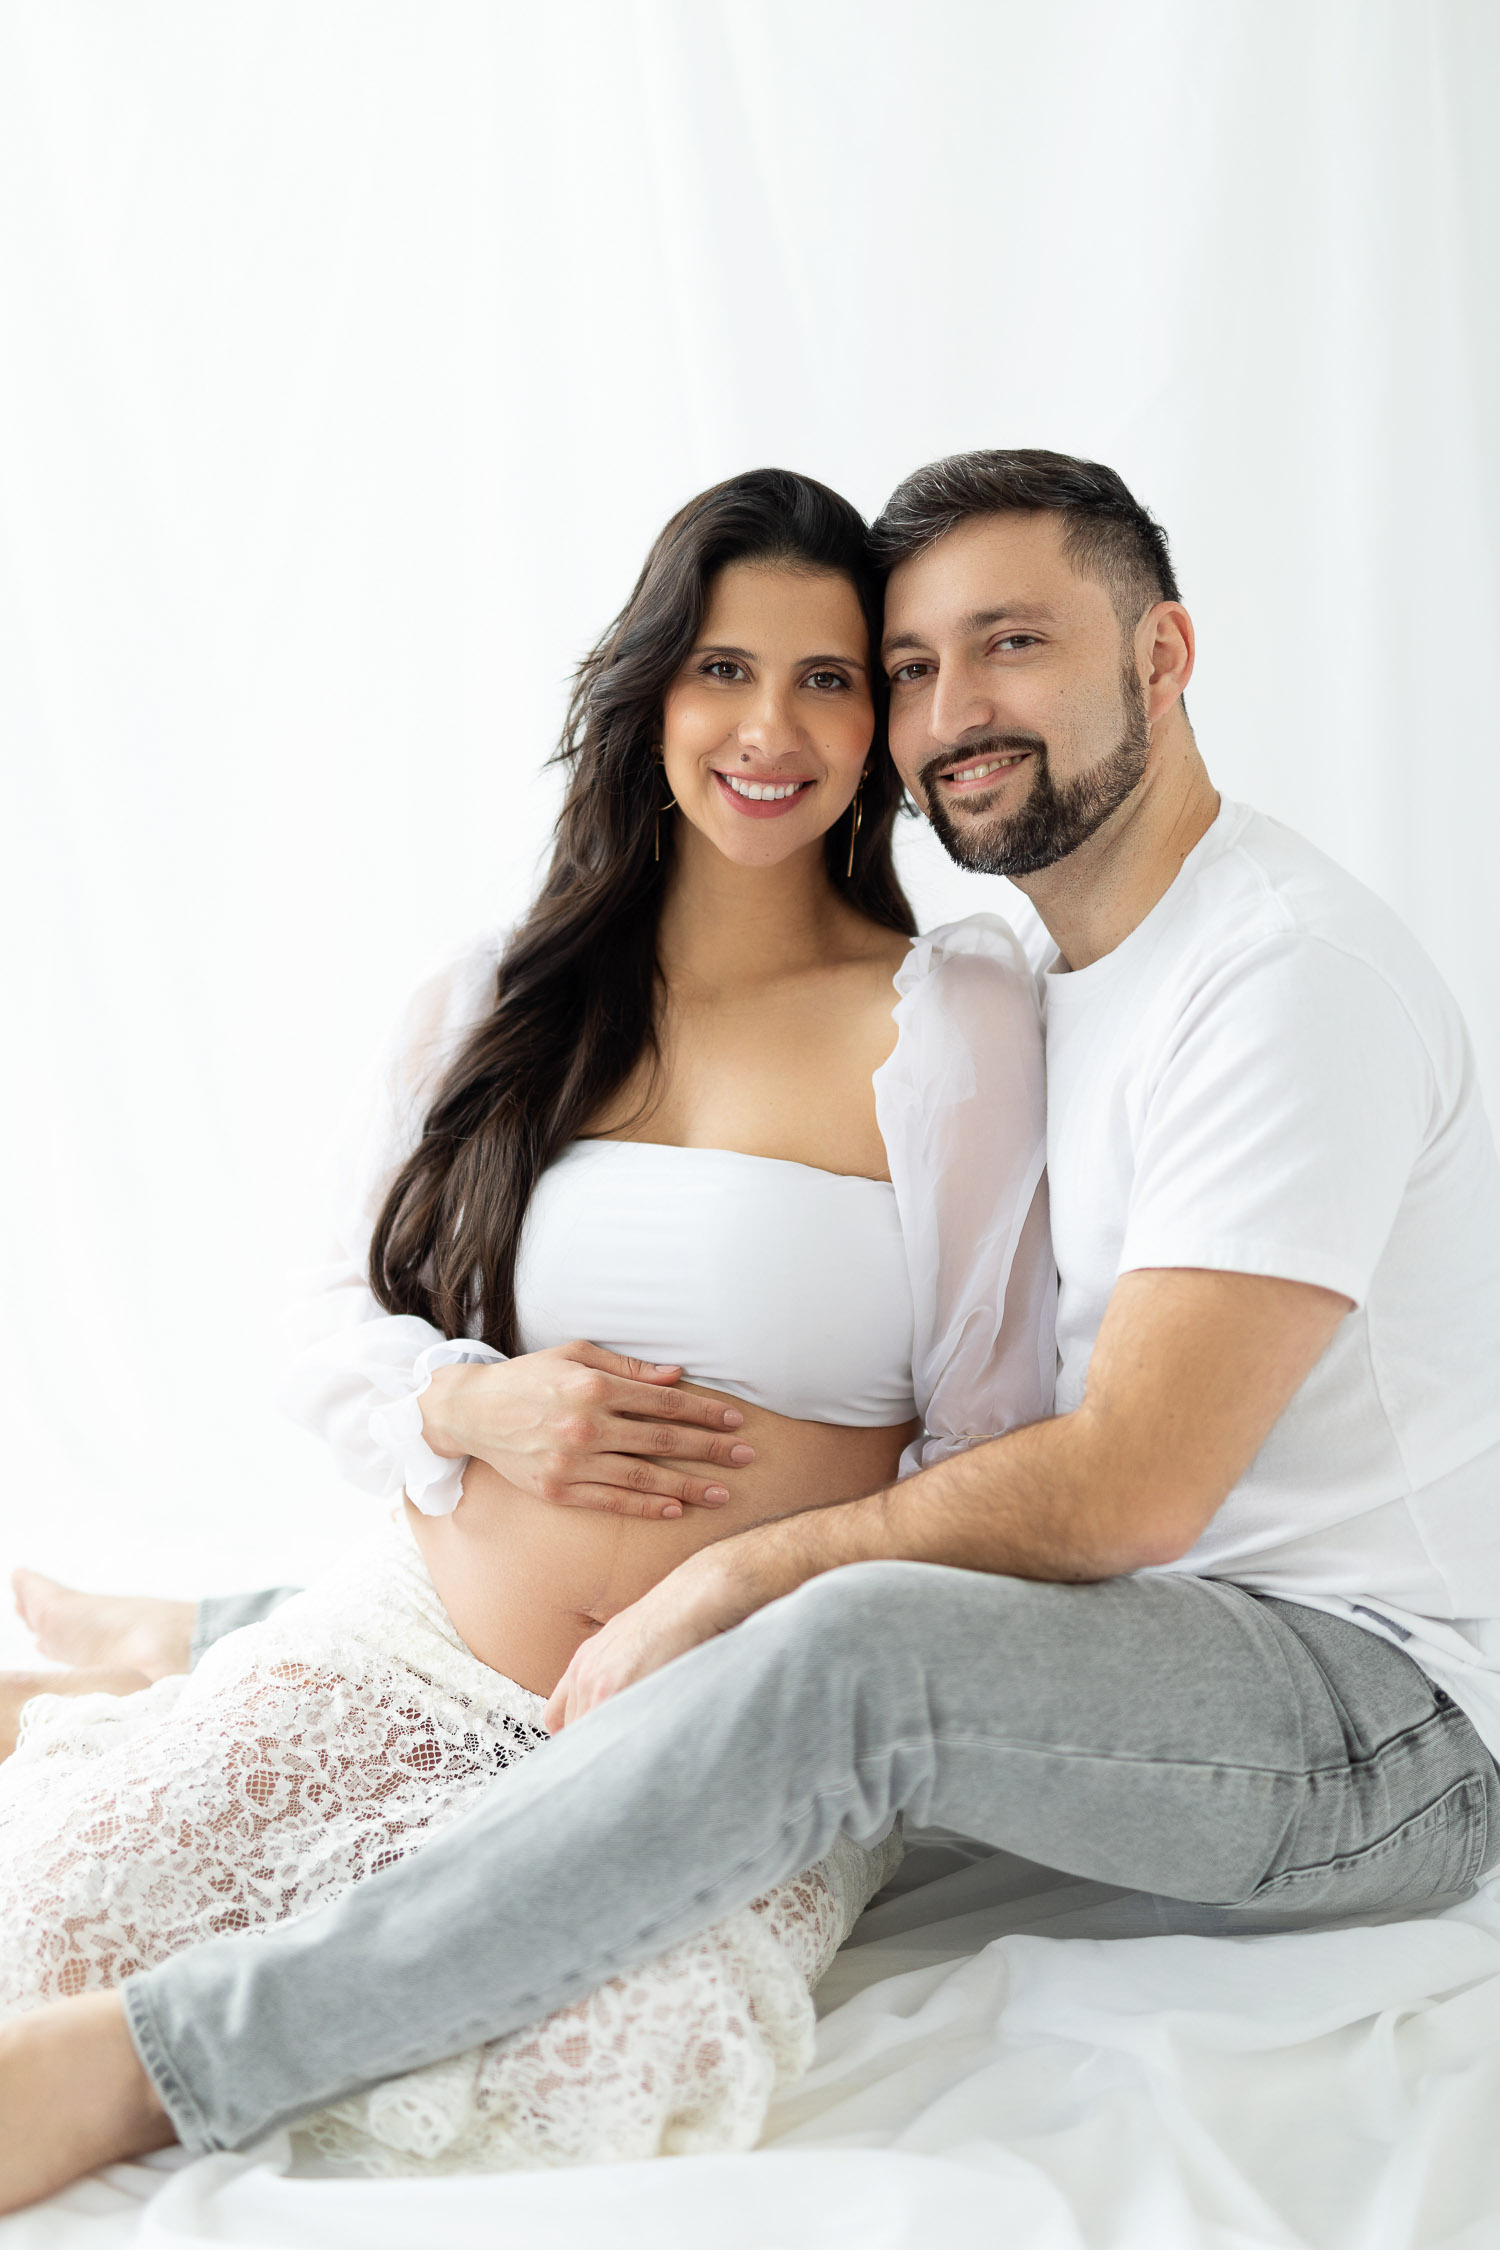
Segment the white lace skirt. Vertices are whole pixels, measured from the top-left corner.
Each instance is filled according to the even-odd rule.
[[[402,1519],[266,1620],[213,1646],[195,1671],[127,1697],[37,1698],[27,1706],[20,1748],[0,1769],[0,2019],[58,1997],[105,1988],[215,1934],[263,1928],[307,1911],[418,1848],[544,1740],[542,1699],[480,1663],[457,1636]],[[871,1852],[842,1839],[815,1869],[542,2022],[334,2105],[302,2128],[320,2154],[376,2171],[511,2169],[751,2147],[773,2097],[809,2066],[813,2035],[811,1989],[900,1854],[894,1837]]]

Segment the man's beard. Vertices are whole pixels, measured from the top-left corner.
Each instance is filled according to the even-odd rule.
[[[982,814],[956,818],[937,793],[937,776],[955,762],[956,751],[949,749],[926,762],[919,777],[931,825],[952,860],[971,871],[1013,878],[1042,870],[1076,851],[1133,792],[1145,772],[1151,738],[1144,695],[1136,676],[1128,674],[1121,680],[1126,725],[1118,744],[1088,770],[1057,786],[1051,777],[1045,740],[1033,734],[995,735],[964,746],[962,756],[966,764],[1020,749],[1030,750],[1035,771],[1024,803],[1012,814],[985,821]]]

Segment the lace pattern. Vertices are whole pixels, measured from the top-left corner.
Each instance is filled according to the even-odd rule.
[[[20,1747],[0,1771],[0,2019],[61,1996],[106,1988],[212,1935],[260,1928],[307,1911],[406,1855],[545,1739],[542,1699],[479,1663],[455,1634],[404,1523],[396,1523],[267,1620],[216,1643],[193,1673],[127,1697],[38,1698],[28,1705]],[[753,2145],[772,2097],[808,2067],[814,2026],[810,1989],[900,1853],[894,1838],[870,1853],[843,1839],[818,1867],[549,2018],[457,2058],[390,2080],[307,2121],[304,2144],[338,2163],[386,2172],[558,2165]]]

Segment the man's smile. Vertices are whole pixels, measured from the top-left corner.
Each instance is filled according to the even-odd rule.
[[[943,788],[957,795],[980,793],[996,787],[1007,772],[1027,762],[1034,754],[1033,750],[1017,748],[998,752],[991,752],[958,764],[941,773],[937,778]]]

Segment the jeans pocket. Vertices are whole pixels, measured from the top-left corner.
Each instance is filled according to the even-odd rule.
[[[1291,1868],[1259,1885],[1246,1903],[1293,1910],[1300,1915],[1319,1913],[1334,1915],[1392,1908],[1423,1909],[1470,1896],[1484,1868],[1489,1825],[1487,1793],[1482,1779],[1472,1775],[1453,1784],[1435,1800],[1373,1844],[1315,1865]]]

